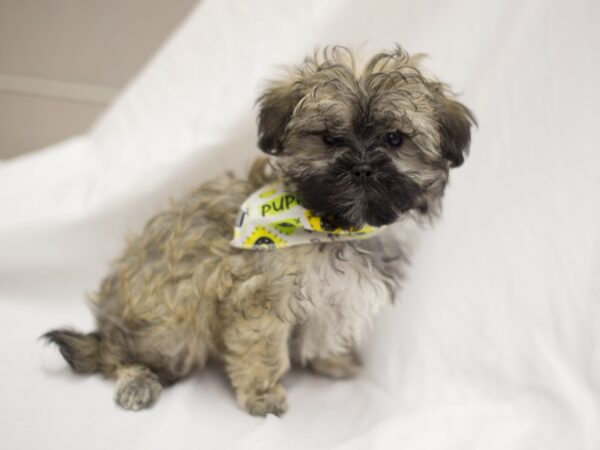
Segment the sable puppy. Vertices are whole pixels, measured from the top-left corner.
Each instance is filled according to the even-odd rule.
[[[77,373],[100,373],[117,379],[116,403],[132,411],[150,406],[158,399],[163,385],[171,384],[204,365],[209,357],[222,360],[240,406],[253,415],[282,414],[287,406],[282,380],[292,361],[334,378],[355,376],[360,366],[354,350],[365,334],[374,315],[396,295],[407,254],[408,230],[414,225],[437,216],[450,168],[463,164],[475,118],[467,108],[455,100],[445,84],[423,74],[418,67],[419,57],[411,57],[400,48],[375,55],[362,66],[356,63],[350,50],[334,46],[309,57],[283,80],[272,83],[259,100],[259,147],[271,156],[256,162],[245,180],[227,174],[205,183],[167,211],[154,216],[114,263],[92,301],[98,330],[88,335],[68,330],[51,330],[44,337],[58,345],[63,356]],[[331,229],[391,225],[369,239],[304,245],[264,252],[234,248],[230,244],[238,209],[250,194],[277,179],[313,214],[324,218]]]

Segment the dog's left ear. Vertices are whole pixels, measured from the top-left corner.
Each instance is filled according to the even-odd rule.
[[[457,167],[462,165],[466,154],[468,154],[471,138],[471,125],[478,125],[475,117],[471,111],[465,106],[458,102],[444,95],[438,103],[438,119],[440,134],[440,144],[442,155],[450,161],[450,167]]]
[[[258,120],[259,148],[266,153],[274,155],[280,154],[283,148],[286,127],[292,116],[295,107],[301,98],[300,87],[297,83],[291,82],[276,82],[269,87],[258,100],[259,109]]]

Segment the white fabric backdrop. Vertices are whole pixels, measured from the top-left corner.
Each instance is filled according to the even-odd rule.
[[[486,449],[600,449],[600,155],[598,144],[600,8],[595,1],[374,1],[344,0],[329,1],[205,0],[88,135],[0,165],[0,441],[5,449],[319,448]],[[85,291],[95,289],[111,258],[118,254],[127,230],[138,230],[149,215],[165,206],[168,200],[225,168],[242,169],[256,152],[253,102],[264,78],[277,76],[276,66],[295,63],[317,44],[338,43],[363,47],[366,54],[398,43],[412,52],[430,53],[428,67],[463,93],[462,98],[477,114],[481,126],[474,134],[471,158],[453,174],[441,222],[425,236],[415,257],[401,302],[384,313],[364,349],[365,370],[357,380],[337,382],[296,371],[286,380],[291,408],[284,417],[252,418],[237,409],[223,373],[213,367],[168,390],[153,409],[138,413],[123,412],[112,404],[113,384],[100,378],[73,376],[55,349],[45,348],[35,338],[51,327],[67,325],[90,331],[94,323],[83,299]]]

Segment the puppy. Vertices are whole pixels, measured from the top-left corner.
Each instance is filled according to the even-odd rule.
[[[438,215],[450,168],[461,166],[469,146],[474,114],[454,99],[446,85],[422,73],[418,67],[419,57],[411,57],[401,48],[378,54],[360,66],[348,49],[334,46],[309,57],[283,80],[272,83],[258,101],[259,146],[270,158],[256,161],[245,180],[227,174],[206,183],[163,213],[154,216],[114,263],[92,301],[98,331],[88,334],[62,329],[43,335],[56,345],[76,373],[99,373],[117,380],[115,401],[125,409],[136,410],[154,405],[163,387],[178,381],[213,358],[222,361],[240,407],[253,415],[282,414],[288,406],[282,380],[292,361],[332,378],[352,377],[360,370],[356,350],[374,315],[395,298],[407,256],[406,231]],[[274,242],[257,239],[251,249],[235,247],[230,243],[240,207],[252,193],[276,182],[312,216],[321,219],[327,231],[310,229],[307,235],[324,237],[281,248],[254,251]]]

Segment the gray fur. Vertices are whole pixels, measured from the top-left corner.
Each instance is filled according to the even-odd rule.
[[[151,219],[141,233],[130,240],[122,255],[114,262],[93,299],[98,332],[90,335],[61,330],[49,332],[45,337],[58,344],[64,357],[78,373],[98,372],[118,380],[116,402],[125,408],[135,410],[153,405],[160,393],[160,385],[171,384],[203,366],[209,357],[222,361],[241,408],[255,415],[282,414],[288,405],[282,379],[292,362],[308,366],[325,375],[339,378],[356,375],[359,365],[354,350],[368,330],[373,317],[396,297],[409,251],[410,232],[419,222],[436,217],[451,166],[459,165],[468,148],[472,113],[453,99],[446,85],[424,76],[417,67],[418,58],[411,58],[400,49],[377,55],[361,66],[347,49],[335,47],[306,60],[287,79],[274,83],[259,100],[259,146],[274,157],[258,160],[244,180],[227,174],[208,182]],[[251,193],[273,180],[281,180],[305,202],[314,204],[318,213],[353,226],[374,221],[393,224],[383,232],[367,240],[291,247],[271,252],[240,250],[229,245],[238,208]],[[370,179],[357,181],[351,165],[356,161],[375,167]],[[391,131],[402,133],[403,145],[392,148],[381,139]],[[328,133],[335,134],[335,146],[328,144]]]
[[[144,366],[131,366],[129,367],[122,367],[118,372],[118,379],[115,400],[118,405],[125,409],[134,411],[151,407],[159,398],[162,388],[157,376]]]

